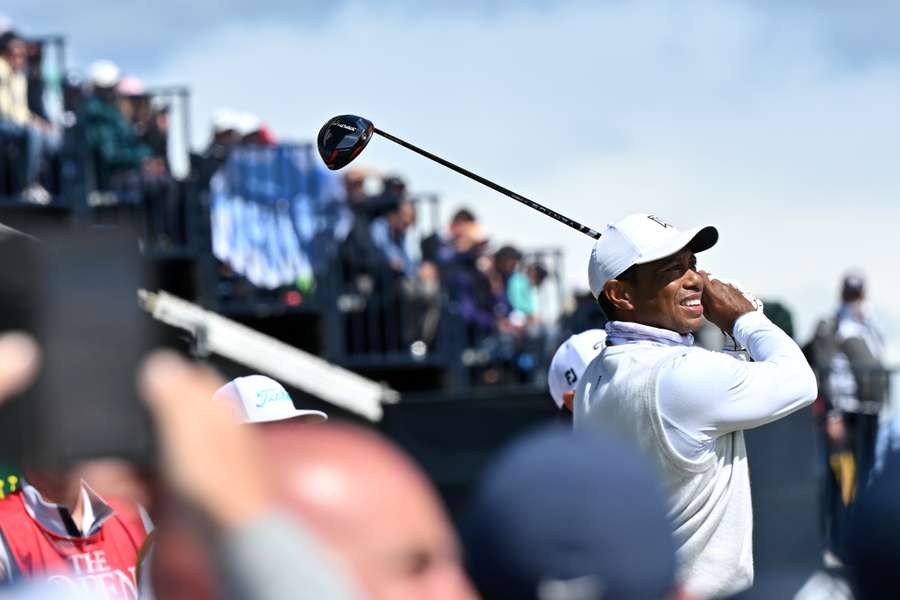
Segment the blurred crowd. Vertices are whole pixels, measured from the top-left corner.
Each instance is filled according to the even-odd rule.
[[[65,187],[85,189],[89,207],[131,204],[142,221],[144,237],[165,248],[185,241],[185,176],[175,176],[170,161],[171,112],[177,96],[171,88],[148,88],[140,79],[109,60],[96,60],[83,71],[67,70],[61,63],[61,39],[29,38],[14,28],[12,23],[0,15],[0,152],[3,158],[0,176],[0,197],[19,197],[33,204],[47,205],[64,195]],[[254,114],[223,109],[215,115],[213,135],[207,150],[190,158],[198,176],[207,178],[225,161],[227,150],[237,144],[268,145],[276,141],[266,125]],[[48,59],[48,46],[56,50]]]
[[[50,201],[50,195],[40,181],[45,162],[51,160],[59,151],[62,139],[62,127],[51,120],[44,99],[44,82],[41,72],[42,62],[42,44],[38,41],[29,41],[23,38],[6,23],[0,23],[0,135],[4,148],[4,163],[16,150],[22,155],[20,179],[23,196],[31,202],[45,204]]]
[[[473,211],[463,207],[454,212],[446,226],[428,233],[417,227],[423,202],[410,198],[405,181],[396,176],[380,176],[367,170],[350,170],[344,178],[346,198],[353,216],[339,247],[340,262],[347,291],[365,298],[378,297],[383,301],[381,320],[386,329],[373,335],[363,327],[348,327],[350,350],[371,351],[380,344],[389,351],[410,351],[422,355],[446,336],[460,336],[469,350],[466,360],[478,372],[476,376],[481,383],[528,381],[547,342],[547,328],[541,308],[541,289],[550,273],[539,255],[527,256],[513,245],[493,245],[488,233]],[[442,303],[458,325],[454,332],[440,326]],[[378,179],[374,193],[366,193],[367,183]]]
[[[287,224],[301,239],[324,211],[340,210],[327,235],[318,235],[293,253],[327,257],[313,264],[312,272],[273,292],[247,279],[246,273],[224,258],[219,267],[219,290],[229,298],[276,298],[285,306],[301,303],[314,291],[316,279],[339,267],[339,306],[363,307],[346,311],[343,333],[346,355],[394,355],[419,360],[441,350],[465,350],[463,358],[472,383],[526,382],[541,378],[539,360],[553,340],[554,318],[542,305],[551,291],[545,283],[555,267],[551,259],[508,245],[494,243],[472,210],[459,208],[443,228],[437,227],[436,207],[410,193],[403,178],[354,168],[346,173],[339,190],[324,200],[314,202],[308,191],[295,191],[311,205],[290,210],[310,213]],[[223,107],[214,112],[207,147],[189,156],[188,177],[174,175],[169,154],[174,98],[163,89],[153,89],[109,60],[97,60],[82,72],[61,73],[62,65],[47,63],[46,39],[28,39],[5,21],[0,29],[0,149],[5,155],[0,194],[40,205],[61,201],[64,174],[83,171],[87,202],[92,208],[129,208],[147,246],[164,249],[183,247],[194,236],[188,212],[201,204],[196,190],[206,190],[237,148],[261,164],[272,159],[264,150],[276,148],[279,143],[269,126],[254,114]],[[272,181],[287,193],[293,184]]]

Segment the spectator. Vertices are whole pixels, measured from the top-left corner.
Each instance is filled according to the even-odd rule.
[[[594,436],[560,427],[550,427],[524,436],[502,451],[487,469],[462,530],[467,568],[481,595],[492,600],[520,600],[558,598],[585,600],[663,600],[675,592],[675,547],[669,527],[663,494],[649,463],[644,462],[635,449],[609,436]]]
[[[120,79],[120,71],[113,63],[103,60],[93,63],[89,69],[92,93],[83,103],[85,134],[95,162],[97,185],[98,189],[105,190],[121,186],[128,180],[140,175],[141,170],[156,173],[164,172],[164,166],[157,161],[151,160],[151,152],[149,148],[140,143],[131,125],[122,114],[117,105],[117,94],[115,89]]]
[[[421,248],[423,259],[434,263],[441,267],[445,266],[452,260],[455,253],[454,242],[464,227],[476,222],[476,217],[470,210],[463,208],[454,213],[451,219],[446,232],[442,234],[435,232],[423,239],[421,243]]]
[[[868,489],[861,491],[858,504],[851,516],[847,560],[856,600],[876,600],[900,597],[900,501],[900,456],[894,454],[887,461],[883,472]]]
[[[222,593],[211,574],[211,567],[201,542],[182,517],[174,513],[170,508],[163,511],[163,519],[141,553],[142,557],[139,568],[140,597],[145,600],[155,597],[163,599],[195,599],[219,597]],[[211,403],[218,409],[228,411],[243,423],[252,425],[262,442],[275,431],[288,431],[287,435],[298,435],[296,427],[327,420],[327,415],[322,411],[296,409],[288,392],[276,381],[263,375],[256,374],[237,378],[216,390]]]
[[[403,345],[420,341],[430,343],[434,340],[439,318],[438,294],[439,290],[438,274],[433,264],[421,262],[418,245],[412,237],[410,229],[416,222],[416,210],[412,202],[405,198],[400,200],[396,208],[373,221],[370,227],[370,238],[377,252],[375,274],[385,301],[385,324],[389,329],[386,333],[388,348],[394,350],[391,338],[397,334],[390,328],[399,328]]]
[[[149,98],[146,94],[145,86],[141,80],[133,76],[123,76],[116,86],[117,104],[120,112],[125,119],[135,126],[140,120],[139,113],[144,112],[148,112],[146,107],[149,105]],[[135,128],[136,135],[140,133],[136,126]]]
[[[376,263],[379,254],[372,238],[371,225],[377,214],[375,209],[376,199],[370,198],[365,191],[365,182],[369,173],[358,169],[351,169],[344,177],[346,196],[351,214],[349,220],[342,228],[347,232],[340,243],[339,254],[342,266],[344,282],[364,295],[370,294],[374,288],[372,277],[379,267]]]
[[[462,567],[460,548],[450,523],[430,482],[401,451],[375,433],[347,426],[325,425],[310,429],[301,437],[283,430],[267,437],[265,446],[277,479],[279,495],[296,516],[303,519],[344,562],[364,595],[371,600],[441,598],[449,600],[474,599],[475,595]]]
[[[507,295],[512,311],[521,314],[531,322],[539,320],[539,299],[538,293],[549,272],[539,263],[530,263],[524,271],[518,270],[509,277],[507,284]]]
[[[0,36],[0,135],[25,148],[24,175],[25,186],[22,195],[28,201],[40,204],[48,204],[51,196],[39,181],[42,160],[56,154],[60,148],[61,137],[58,131],[44,119],[30,110],[28,100],[28,83],[25,71],[27,55],[26,42],[14,31],[10,30]]]
[[[368,211],[371,219],[376,219],[392,211],[403,202],[408,200],[407,184],[403,179],[395,175],[387,175],[382,180],[382,190],[380,195],[368,199]]]
[[[498,326],[501,331],[517,335],[521,333],[525,323],[523,318],[511,319],[512,313],[512,307],[508,292],[508,284],[510,279],[517,270],[522,258],[521,252],[513,246],[507,245],[497,250],[493,257],[493,267],[489,273],[494,299],[494,311],[498,321]]]
[[[344,426],[323,425],[297,431],[297,419],[252,429],[268,468],[260,471],[272,475],[273,494],[300,524],[308,525],[348,570],[355,587],[371,600],[394,598],[473,598],[472,593],[461,567],[456,538],[430,484],[412,463],[391,445],[373,433]],[[152,576],[159,598],[201,599],[222,596],[224,581],[210,580],[215,574],[201,539],[174,525],[184,524],[184,515],[174,522],[162,521],[154,551],[160,560],[151,564]],[[251,394],[251,405],[256,405],[256,394]]]
[[[124,99],[142,96],[146,96],[146,88],[142,80],[136,76],[126,75],[121,77],[116,87],[117,94],[119,95],[120,99]],[[126,110],[122,109],[123,115],[130,119],[132,115],[126,114]]]
[[[305,523],[282,510],[268,467],[267,454],[252,430],[240,426],[231,411],[221,409],[209,401],[221,382],[204,369],[194,367],[172,355],[159,354],[150,359],[141,373],[141,390],[160,430],[161,469],[170,490],[169,505],[178,522],[197,537],[179,537],[197,540],[193,546],[168,546],[184,560],[200,558],[199,565],[208,565],[208,571],[189,571],[191,587],[174,590],[176,598],[209,598],[191,592],[203,590],[201,579],[207,574],[217,586],[218,597],[269,600],[288,598],[349,600],[360,598],[333,556],[325,552]]]
[[[485,255],[488,239],[481,224],[474,222],[460,227],[458,236],[454,240],[455,255],[446,268],[445,285],[453,312],[459,316],[465,325],[467,345],[474,346],[496,331],[496,317],[494,311],[494,299],[489,278],[479,266],[481,260]]]
[[[217,390],[212,399],[223,406],[228,405],[242,422],[259,426],[288,421],[292,424],[303,423],[317,423],[327,420],[327,414],[318,410],[307,410],[296,409],[292,398],[280,383],[264,375],[256,374],[236,378]]]
[[[31,113],[49,123],[50,119],[45,100],[45,85],[43,75],[43,43],[37,40],[33,40],[26,43],[26,52],[27,56],[26,63],[28,107]]]
[[[167,167],[164,136],[155,151],[139,139],[138,130],[145,136],[148,127],[156,126],[152,116],[146,117],[146,111],[150,110],[149,99],[139,95],[133,105],[134,117],[141,125],[136,129],[135,124],[128,121],[119,108],[119,95],[116,89],[121,80],[119,68],[109,61],[100,60],[90,66],[91,95],[83,102],[82,107],[85,135],[94,163],[95,187],[89,201],[101,204],[130,204],[143,210],[144,240],[149,246],[167,248],[185,240],[184,221],[178,187],[170,175]]]
[[[340,244],[338,250],[342,265],[343,283],[353,290],[366,296],[371,295],[375,286],[373,276],[377,269],[375,262],[378,252],[371,237],[369,223],[357,212],[346,237]]]
[[[162,172],[166,173],[170,172],[168,156],[168,118],[169,108],[168,104],[157,102],[146,90],[142,81],[134,76],[124,76],[116,86],[117,104],[122,115],[131,125],[137,139],[150,150],[151,160],[163,166]]]
[[[357,206],[362,205],[366,201],[368,197],[365,191],[366,172],[355,168],[350,168],[344,177],[345,190],[347,202],[353,206]]]
[[[844,278],[841,287],[841,304],[836,314],[819,322],[814,338],[807,347],[807,354],[817,373],[820,384],[820,420],[824,442],[823,525],[830,550],[839,552],[843,542],[843,526],[846,510],[867,480],[874,465],[879,415],[888,394],[888,375],[882,363],[884,341],[880,330],[865,299],[865,281],[861,274],[850,273]]]
[[[136,589],[133,567],[141,544],[152,527],[144,510],[130,502],[100,497],[79,478],[75,469],[52,470],[23,467],[24,479],[19,490],[9,495],[0,505],[0,571],[8,582],[47,578],[64,590],[71,588],[88,589],[97,581],[103,581],[105,588],[115,589],[117,597],[134,597]]]
[[[826,387],[834,411],[833,416],[841,420],[856,463],[857,481],[865,482],[874,460],[875,443],[878,427],[878,415],[887,397],[888,387],[888,377],[883,363],[884,343],[883,335],[866,300],[865,280],[860,274],[849,274],[843,280],[841,294],[841,305],[835,317],[835,353],[831,361],[831,371]]]
[[[210,140],[205,150],[199,155],[192,154],[192,173],[204,188],[208,186],[214,174],[224,165],[233,149],[240,141],[240,136],[237,130],[238,124],[238,113],[228,108],[219,108],[213,114],[211,135]]]
[[[391,198],[393,202],[398,202],[407,198],[407,184],[399,175],[387,175],[383,180],[383,195]]]
[[[550,363],[548,375],[548,382],[551,395],[558,409],[570,416],[573,411],[573,402],[578,382],[593,359],[603,350],[606,337],[605,331],[601,329],[591,329],[569,337],[556,351]]]
[[[416,213],[415,206],[408,200],[399,200],[395,208],[382,217],[375,219],[370,226],[370,236],[375,247],[380,253],[380,261],[384,264],[383,271],[388,274],[386,278],[390,280],[400,277],[414,278],[420,262],[420,256],[418,246],[410,234],[410,229],[416,223]]]
[[[166,173],[171,173],[168,155],[168,143],[170,106],[164,102],[155,104],[150,102],[148,118],[142,124],[139,134],[139,140],[151,150],[151,156],[164,164]]]
[[[277,140],[268,127],[259,117],[251,113],[246,112],[244,113],[238,113],[235,125],[237,131],[241,138],[240,142],[242,145],[257,146],[270,146],[276,144]]]

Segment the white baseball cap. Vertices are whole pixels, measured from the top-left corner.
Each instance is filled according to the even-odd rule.
[[[312,423],[327,420],[326,413],[316,410],[300,410],[296,409],[290,396],[283,386],[271,378],[261,375],[252,375],[237,378],[217,390],[213,396],[214,400],[228,402],[236,412],[243,423],[266,423],[301,417],[307,417]]]
[[[696,253],[711,248],[718,241],[718,230],[710,224],[681,231],[654,215],[642,214],[632,214],[614,223],[608,224],[601,233],[601,237],[594,243],[589,263],[589,283],[592,294],[598,298],[606,282],[620,275],[631,266],[651,262],[674,254],[683,248],[688,247]]]
[[[237,114],[234,129],[242,136],[251,134],[259,130],[263,125],[262,120],[255,114],[248,112],[242,112]]]
[[[214,110],[212,117],[212,124],[215,131],[220,132],[231,130],[237,130],[237,123],[240,117],[238,112],[229,108],[224,107]]]
[[[118,66],[114,63],[108,60],[99,60],[92,63],[88,69],[88,79],[95,87],[108,88],[116,87],[121,78],[121,72]]]
[[[551,395],[558,408],[562,409],[564,402],[564,394],[569,391],[574,391],[580,378],[589,364],[603,349],[607,333],[601,329],[592,329],[571,336],[564,342],[559,347],[552,358],[548,374],[548,382]]]

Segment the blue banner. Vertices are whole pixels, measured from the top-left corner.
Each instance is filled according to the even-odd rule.
[[[326,169],[319,160],[312,146],[283,144],[271,147],[243,147],[235,149],[210,182],[212,245],[214,255],[256,286],[269,289],[311,280],[325,266],[336,246],[337,240],[348,228],[351,217],[344,201],[344,191],[340,176]]]

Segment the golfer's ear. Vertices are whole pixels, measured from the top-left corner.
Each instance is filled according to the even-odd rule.
[[[604,286],[603,293],[616,310],[633,310],[634,306],[631,295],[631,287],[627,282],[615,279],[607,281]]]

